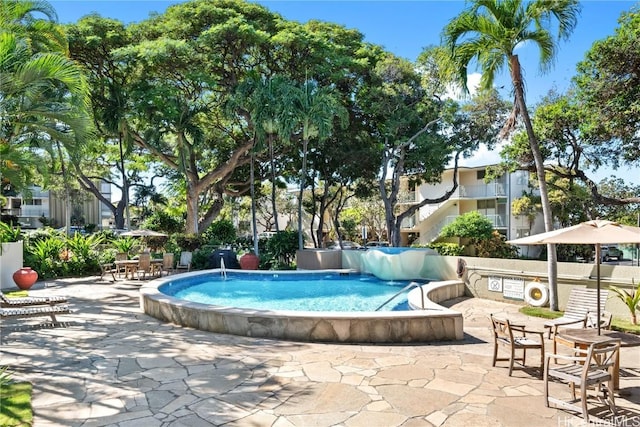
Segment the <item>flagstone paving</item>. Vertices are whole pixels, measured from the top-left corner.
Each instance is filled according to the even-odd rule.
[[[273,426],[407,426],[578,426],[584,424],[576,414],[544,407],[543,382],[529,371],[517,370],[509,378],[505,363],[491,368],[492,343],[488,313],[525,319],[530,327],[540,327],[543,321],[518,314],[516,305],[477,299],[462,299],[448,305],[464,314],[465,341],[428,343],[417,345],[363,345],[300,343],[215,334],[163,323],[140,312],[136,281],[100,282],[96,277],[39,283],[30,295],[69,295],[74,314],[60,317],[61,323],[52,325],[35,318],[2,322],[1,334],[0,365],[8,365],[16,380],[27,380],[33,384],[34,426],[172,426]],[[630,395],[616,398],[619,417],[612,425],[640,426],[640,348],[623,348],[621,389]],[[604,412],[600,425],[613,419]]]

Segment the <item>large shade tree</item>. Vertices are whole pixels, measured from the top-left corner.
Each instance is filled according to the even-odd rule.
[[[78,153],[89,124],[87,113],[88,102],[86,81],[80,68],[67,57],[67,46],[63,31],[55,22],[55,12],[48,3],[37,1],[5,1],[0,4],[0,100],[0,174],[4,184],[9,183],[15,191],[26,190],[33,184],[47,184],[40,179],[49,172],[58,173],[60,170],[49,170],[48,166],[53,166],[52,158],[58,159],[59,166],[66,151]]]
[[[515,0],[472,0],[468,8],[448,23],[443,32],[444,43],[450,50],[452,59],[458,67],[458,81],[462,87],[467,88],[467,70],[476,61],[482,72],[480,84],[482,88],[490,88],[499,72],[508,66],[515,98],[513,111],[505,127],[507,132],[515,128],[517,117],[521,118],[525,128],[536,167],[543,211],[545,230],[549,231],[553,229],[552,215],[545,178],[544,159],[530,119],[525,96],[525,85],[520,60],[515,50],[526,43],[534,45],[539,49],[541,70],[546,70],[551,66],[557,53],[558,41],[567,39],[577,24],[580,7],[578,0],[559,0],[555,1],[537,0],[533,1]],[[557,292],[557,265],[555,245],[548,245],[548,273],[550,289],[550,306],[552,310],[558,310]]]

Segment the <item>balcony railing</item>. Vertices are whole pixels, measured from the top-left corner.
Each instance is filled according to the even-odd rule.
[[[413,203],[417,202],[416,195],[416,191],[406,191],[402,192],[399,192],[398,195],[397,200],[398,198],[398,203]]]
[[[491,184],[479,185],[468,185],[460,186],[459,190],[459,194],[461,198],[477,198],[500,197],[506,197],[506,185],[502,183],[489,183]]]
[[[412,229],[416,226],[417,222],[416,219],[416,215],[415,214],[410,217],[404,219],[401,224],[401,228],[404,229]]]

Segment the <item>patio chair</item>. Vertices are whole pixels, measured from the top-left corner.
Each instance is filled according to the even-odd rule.
[[[614,398],[614,369],[620,346],[620,340],[607,340],[591,344],[587,349],[576,348],[574,355],[567,355],[550,353],[545,356],[544,379],[544,388],[545,404],[548,408],[551,402],[561,408],[574,410],[581,413],[585,423],[589,424],[589,415],[587,403],[588,399],[587,389],[595,386],[595,392],[600,401],[608,405],[612,413],[616,416],[616,410]],[[559,382],[570,385],[571,401],[549,395],[549,382]],[[576,387],[580,388],[580,396],[576,398]]]
[[[504,320],[496,318],[492,313],[490,316],[493,327],[494,339],[494,349],[492,366],[496,366],[497,361],[509,361],[509,375],[511,377],[515,362],[521,362],[522,367],[526,368],[526,351],[529,349],[540,351],[540,377],[542,374],[544,359],[544,332],[527,330],[523,325],[517,325],[513,324],[507,319]],[[509,353],[509,357],[498,357],[498,345],[506,347]],[[517,357],[516,350],[522,350],[522,357]]]
[[[557,332],[560,327],[565,328],[585,328],[587,325],[587,320],[589,313],[596,313],[598,304],[597,290],[589,288],[573,288],[570,293],[563,316],[555,319],[550,319],[544,323],[544,327],[548,329],[548,338],[552,338]],[[608,290],[600,290],[600,306],[604,309],[608,296]]]
[[[8,298],[4,293],[0,292],[0,307],[14,308],[21,307],[35,306],[46,305],[54,305],[66,303],[68,302],[68,298],[63,296],[34,297],[24,297]]]
[[[127,270],[127,266],[122,264],[118,265],[119,264],[115,264],[116,266],[116,275],[117,273],[119,278],[123,278],[122,277],[124,273],[126,276]],[[124,261],[128,260],[128,254],[125,252],[120,252],[115,254],[115,261]]]
[[[69,314],[70,312],[69,307],[65,304],[61,304],[57,305],[26,306],[13,308],[0,308],[0,319],[19,318],[42,316],[50,316],[53,322],[57,322],[56,315],[63,314]]]
[[[151,260],[151,256],[149,252],[144,252],[139,255],[137,268],[136,271],[139,281],[142,273],[143,280],[147,274],[152,275]]]
[[[192,259],[192,252],[188,251],[182,251],[181,254],[179,262],[176,264],[175,269],[176,271],[181,270],[186,270],[187,272],[190,271]]]
[[[117,280],[116,277],[116,273],[118,273],[118,267],[116,266],[112,263],[106,263],[104,264],[100,264],[101,271],[100,280],[104,279],[104,275],[109,275],[109,273],[112,277],[114,282]]]
[[[174,271],[174,254],[172,253],[164,253],[163,256],[163,261],[160,273],[160,276],[162,276],[162,273],[165,272],[169,275]]]

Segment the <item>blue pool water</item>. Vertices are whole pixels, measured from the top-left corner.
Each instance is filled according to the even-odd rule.
[[[304,273],[268,274],[227,272],[226,280],[219,274],[202,275],[173,280],[160,286],[159,289],[162,293],[190,301],[221,306],[268,310],[325,311],[373,311],[407,285],[410,281],[384,281],[368,275],[328,273]],[[394,311],[409,310],[405,291],[386,305],[379,311]]]

